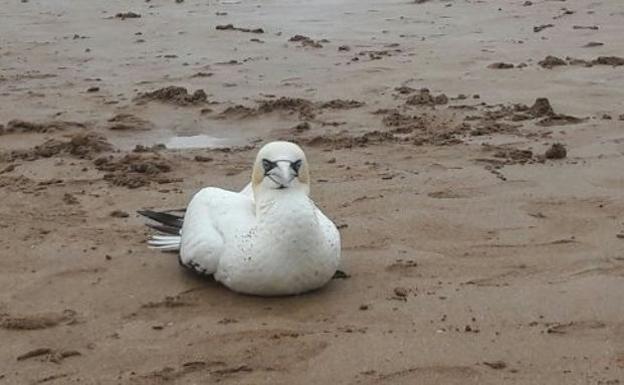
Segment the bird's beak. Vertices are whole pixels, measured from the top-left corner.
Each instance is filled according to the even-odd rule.
[[[296,174],[290,166],[290,162],[278,162],[278,165],[270,172],[269,176],[272,181],[278,185],[278,189],[284,189],[289,187],[296,176]]]

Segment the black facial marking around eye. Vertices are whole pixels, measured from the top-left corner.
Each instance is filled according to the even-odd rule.
[[[264,169],[265,175],[270,171],[277,166],[277,163],[275,162],[270,161],[266,159],[264,159],[263,158],[262,163]]]
[[[294,162],[291,162],[291,167],[295,172],[298,176],[298,173],[302,163],[302,160],[298,160]]]

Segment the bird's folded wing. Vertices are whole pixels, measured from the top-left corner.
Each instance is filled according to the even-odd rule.
[[[216,188],[204,188],[193,197],[187,208],[181,233],[182,233],[180,259],[183,265],[187,266],[206,274],[213,274],[216,270],[220,259],[224,253],[238,252],[241,248],[244,241],[243,235],[251,229],[255,223],[255,207],[250,197],[244,194]]]

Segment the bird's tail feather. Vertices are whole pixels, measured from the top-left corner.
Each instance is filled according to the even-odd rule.
[[[158,223],[147,223],[147,226],[163,233],[152,235],[148,242],[149,247],[163,251],[176,251],[180,250],[181,242],[180,232],[183,224],[183,218],[184,217],[163,212],[157,212],[150,210],[140,210],[138,213]]]
[[[150,248],[157,249],[163,251],[176,251],[180,250],[181,236],[158,235],[154,235],[148,240],[148,244]]]

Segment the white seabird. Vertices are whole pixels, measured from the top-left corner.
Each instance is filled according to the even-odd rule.
[[[179,250],[179,260],[182,265],[204,274],[213,275],[215,279],[234,291],[249,294],[266,296],[299,294],[319,288],[324,285],[334,276],[340,261],[340,234],[334,223],[326,217],[309,197],[310,180],[308,164],[303,150],[294,143],[279,141],[266,144],[258,152],[253,168],[251,181],[240,193],[213,187],[204,188],[194,195],[187,208],[184,217],[146,210],[138,212],[160,223],[151,227],[173,235],[154,235],[149,242],[152,247],[163,250]]]

